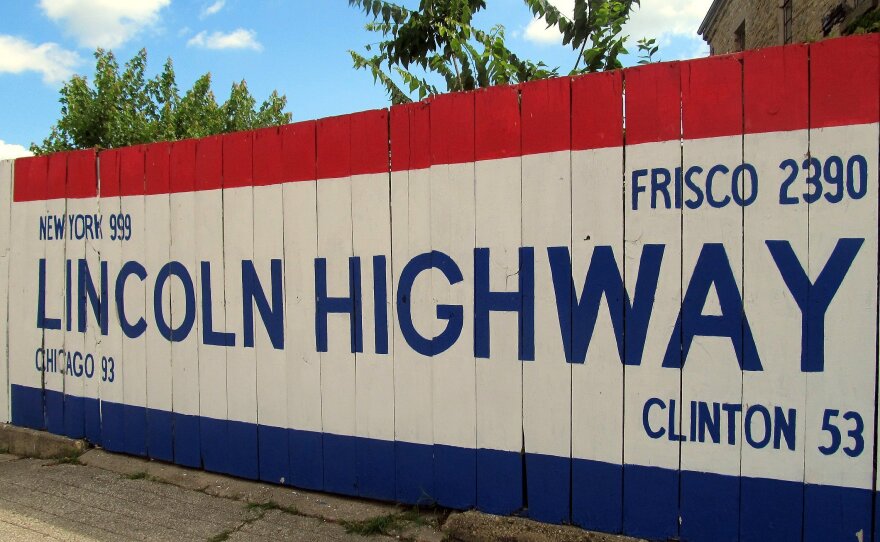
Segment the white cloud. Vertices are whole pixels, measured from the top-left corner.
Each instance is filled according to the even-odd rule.
[[[132,38],[142,30],[158,23],[160,10],[169,5],[172,0],[40,0],[40,5],[46,16],[64,28],[66,32],[74,37],[81,46],[91,48],[103,47],[112,48],[119,46]]]
[[[225,0],[217,0],[204,8],[201,13],[201,18],[208,17],[217,13],[221,11],[225,6]]]
[[[634,43],[643,37],[655,37],[661,44],[673,36],[680,36],[697,38],[697,29],[713,0],[643,0],[640,7],[635,7],[630,20],[625,26],[624,32],[630,36],[630,42]],[[533,19],[526,28],[524,35],[529,40],[540,43],[561,43],[561,35],[556,27],[546,28],[546,23],[539,19]],[[573,13],[575,0],[555,0],[551,2],[570,17]]]
[[[75,52],[66,50],[54,43],[45,43],[36,45],[17,37],[6,35],[0,35],[0,73],[8,73],[17,74],[29,71],[41,72],[44,81],[49,84],[63,81],[71,76],[75,67],[80,63],[81,59]]]
[[[218,50],[227,49],[251,49],[257,51],[262,50],[262,45],[256,40],[256,31],[240,28],[227,33],[217,31],[210,33],[204,31],[200,32],[187,41],[187,45],[191,47],[195,47]]]
[[[0,160],[10,159],[32,155],[33,154],[24,147],[20,145],[6,143],[2,140],[0,140]]]

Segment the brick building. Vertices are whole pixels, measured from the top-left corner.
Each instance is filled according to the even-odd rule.
[[[698,30],[710,46],[710,54],[721,54],[769,46],[818,40],[827,37],[838,36],[852,22],[870,10],[878,8],[878,0],[714,0]]]

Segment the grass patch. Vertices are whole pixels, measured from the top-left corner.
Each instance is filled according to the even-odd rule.
[[[257,511],[265,513],[272,510],[276,510],[295,515],[299,515],[299,511],[294,507],[289,507],[283,506],[273,501],[269,501],[261,503],[248,503],[245,508],[250,511]]]
[[[217,534],[208,539],[208,542],[224,542],[228,540],[231,535],[233,531],[232,530],[228,530]]]
[[[137,472],[125,475],[126,478],[130,480],[140,480],[149,479],[149,474],[144,471],[140,471],[138,472]]]
[[[423,525],[429,524],[420,513],[418,509],[411,509],[403,512],[389,514],[359,521],[345,521],[341,522],[347,533],[365,536],[383,535],[390,536],[394,536],[400,533],[408,524]]]
[[[50,463],[46,466],[69,465],[83,465],[79,459],[79,455],[73,455],[67,456],[59,457],[55,459]]]

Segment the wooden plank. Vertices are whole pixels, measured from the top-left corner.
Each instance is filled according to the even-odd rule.
[[[246,332],[244,318],[244,290],[253,286],[251,277],[244,274],[244,262],[253,260],[254,251],[253,214],[253,134],[249,132],[227,134],[222,137],[223,153],[223,255],[225,270],[226,330],[235,334],[235,342],[227,350],[226,392],[227,396],[229,464],[230,473],[244,478],[259,479],[257,415],[257,391],[256,358],[254,350],[243,345]]]
[[[351,172],[351,116],[341,116],[317,121],[317,219],[318,255],[314,269],[317,301],[316,324],[326,330],[326,337],[317,337],[317,349],[320,353],[324,471],[323,489],[333,492],[352,495],[357,495],[357,454],[354,436],[356,432],[356,380],[355,351],[362,351],[361,332],[362,312],[361,308],[362,262],[353,258]],[[335,306],[331,300],[338,300]]]
[[[714,410],[707,417],[702,405],[742,405],[742,368],[746,367],[745,351],[754,352],[751,330],[742,314],[742,250],[743,209],[737,202],[733,182],[742,163],[742,68],[739,58],[730,56],[688,62],[682,65],[682,169],[684,173],[682,241],[682,307],[679,319],[681,337],[680,358],[682,384],[680,408],[681,424],[681,489],[680,493],[681,537],[696,540],[736,540],[739,536],[739,521],[719,521],[718,517],[739,517],[740,485],[741,422]],[[720,425],[726,440],[699,433],[698,424],[710,419]]]
[[[571,263],[566,271],[564,258],[552,264],[563,267],[558,274],[568,279],[570,302],[570,341],[572,421],[572,518],[575,523],[589,529],[620,533],[622,528],[624,378],[622,342],[625,293],[623,283],[624,229],[622,178],[623,172],[623,108],[622,73],[614,73],[577,78],[572,81],[572,118]]]
[[[195,210],[198,219],[195,223],[195,255],[199,265],[196,271],[200,311],[198,323],[201,335],[198,345],[200,434],[202,460],[206,469],[216,472],[231,473],[229,448],[227,386],[227,358],[228,346],[234,343],[234,331],[228,331],[226,316],[224,241],[224,224],[222,178],[222,140],[220,135],[198,140],[196,149]]]
[[[431,294],[432,274],[425,271],[415,274],[419,262],[430,263],[431,239],[430,220],[430,118],[427,102],[393,107],[391,111],[391,214],[392,238],[391,255],[392,289],[392,322],[402,322],[393,326],[393,353],[395,425],[396,500],[416,504],[426,504],[434,498],[432,372],[430,353],[425,343],[434,337],[431,331],[436,314]],[[405,272],[407,276],[405,285],[400,283]],[[411,260],[421,258],[409,267]],[[417,341],[415,348],[408,341]]]
[[[114,284],[114,299],[108,310],[108,319],[107,334],[102,337],[95,356],[101,355],[99,394],[101,400],[101,422],[102,446],[109,451],[120,452],[125,450],[124,388],[123,333],[120,322]],[[99,197],[98,206],[103,218],[104,232],[97,244],[101,262],[106,262],[109,276],[117,276],[123,264],[122,255],[122,246],[124,242],[119,234],[125,232],[124,220],[120,221],[120,178],[122,153],[127,151],[110,150],[99,153]]]
[[[628,335],[638,331],[631,344],[636,350],[627,347],[628,363],[624,370],[624,467],[623,532],[629,535],[661,538],[678,536],[679,443],[670,433],[680,434],[678,415],[672,412],[673,401],[679,407],[680,393],[680,372],[662,367],[664,355],[671,340],[681,300],[681,211],[675,204],[671,181],[664,192],[658,191],[652,205],[650,187],[650,170],[666,171],[670,178],[681,164],[680,129],[680,64],[668,63],[625,70],[627,124],[624,199],[625,265],[624,280],[627,290],[635,299],[640,276],[644,276],[645,286],[655,291],[653,308],[637,326],[633,315],[626,318]],[[658,258],[662,262],[655,289],[651,288],[652,266],[656,267]]]
[[[314,489],[323,489],[322,409],[320,357],[315,347],[315,274],[314,262],[317,255],[317,201],[315,141],[316,135],[316,122],[306,122],[281,127],[284,175],[289,182],[283,184],[284,254],[287,318],[287,327],[285,348],[287,368],[287,422],[289,428],[290,482],[293,486]]]
[[[252,346],[256,355],[257,385],[257,420],[258,424],[260,480],[282,484],[290,478],[287,424],[288,406],[286,360],[284,349],[289,343],[285,336],[284,277],[284,232],[282,174],[282,139],[276,127],[254,132],[254,164],[253,266],[256,275],[253,281],[253,299],[245,298],[244,308],[252,314]]]
[[[147,271],[143,264],[146,245],[145,241],[147,217],[145,210],[145,146],[127,148],[121,151],[120,178],[120,211],[125,225],[130,224],[131,230],[124,226],[122,233],[121,254],[122,267],[119,272],[125,275],[116,281],[124,280],[123,307],[117,306],[124,336],[122,341],[121,360],[124,365],[123,394],[125,400],[123,408],[124,432],[124,452],[134,455],[147,456],[147,366],[145,329],[147,325],[146,285]]]
[[[146,328],[147,390],[147,446],[150,458],[171,462],[174,458],[173,431],[172,346],[167,336],[174,325],[171,302],[172,285],[177,281],[166,266],[170,260],[171,228],[170,201],[170,143],[158,143],[146,146],[145,196],[144,205],[146,220],[144,227],[144,264],[148,273],[146,296],[147,314],[153,315]]]
[[[43,334],[44,348],[62,352],[57,367],[57,371],[47,371],[44,380],[47,430],[55,434],[81,437],[84,431],[81,392],[78,397],[75,392],[82,389],[81,383],[75,383],[72,376],[67,376],[67,359],[64,341],[67,317],[65,291],[67,276],[65,257],[65,230],[56,229],[52,240],[44,241],[46,245],[46,255],[45,310],[48,318],[59,317],[60,326],[47,326]],[[46,202],[46,214],[56,219],[66,221],[66,210],[65,187],[67,175],[67,155],[63,153],[49,155]],[[70,385],[72,395],[69,400],[65,393],[65,385]]]
[[[809,172],[801,169],[793,191],[799,200],[809,202],[809,281],[821,287],[810,289],[808,319],[814,322],[808,332],[807,346],[806,429],[804,540],[829,540],[857,536],[867,537],[872,524],[873,458],[870,451],[875,425],[877,357],[877,301],[878,153],[878,35],[841,40],[832,40],[810,45],[810,93]],[[813,176],[819,169],[821,163],[821,183]],[[837,446],[835,426],[842,436]]]
[[[8,336],[9,325],[8,314],[8,304],[10,287],[9,278],[10,242],[10,221],[14,160],[9,160],[0,161],[0,423],[6,423],[10,422],[9,363]]]
[[[170,278],[168,284],[171,312],[170,325],[175,329],[171,346],[172,392],[174,439],[174,460],[177,464],[193,467],[201,467],[201,444],[199,422],[200,409],[199,368],[199,344],[201,340],[201,328],[198,316],[202,294],[197,281],[198,271],[196,228],[196,162],[198,141],[190,139],[172,143],[170,154],[170,193],[169,198],[171,227],[169,256],[171,261],[179,263],[181,267],[176,267],[177,276]]]
[[[571,366],[567,362],[562,336],[570,333],[570,327],[559,323],[557,304],[550,265],[548,247],[571,248],[571,102],[570,79],[565,78],[531,83],[521,86],[522,161],[522,246],[534,247],[535,265],[535,357],[533,361],[523,362],[523,427],[529,511],[529,517],[541,521],[564,523],[570,522],[571,466]],[[570,287],[566,285],[562,288],[567,299],[570,295]]]
[[[43,363],[35,368],[34,359],[43,347],[43,326],[38,319],[39,303],[35,304],[32,300],[42,298],[40,285],[45,289],[45,269],[40,262],[45,258],[45,242],[34,236],[34,230],[38,231],[40,217],[46,217],[46,205],[45,200],[48,169],[48,157],[42,157],[17,159],[14,168],[13,203],[10,215],[11,247],[9,305],[18,308],[18,317],[9,320],[9,332],[10,418],[13,424],[34,429],[45,429],[44,369],[45,357],[36,358]]]
[[[92,150],[71,152],[68,156],[68,174],[66,190],[69,235],[66,241],[67,258],[71,266],[71,277],[69,295],[71,299],[70,323],[65,328],[65,345],[72,344],[77,346],[69,351],[73,358],[73,376],[80,382],[75,382],[82,401],[83,435],[93,444],[100,445],[102,441],[100,410],[100,397],[101,359],[98,353],[103,331],[108,324],[110,299],[109,278],[102,265],[99,250],[100,235],[104,225],[100,217],[97,196],[98,183],[96,153]]]
[[[786,287],[767,244],[768,240],[784,240],[800,261],[807,261],[808,222],[806,206],[781,204],[780,193],[785,176],[779,165],[786,160],[802,161],[808,152],[808,61],[806,45],[746,52],[743,57],[744,128],[743,163],[753,165],[759,181],[754,201],[744,208],[743,241],[743,292],[744,310],[754,338],[763,370],[743,372],[742,404],[764,407],[775,420],[795,420],[790,429],[777,433],[788,426],[781,423],[768,437],[762,411],[752,415],[752,424],[742,430],[741,470],[740,539],[757,541],[766,539],[800,541],[802,537],[803,509],[804,441],[805,374],[801,372],[801,311]],[[744,185],[749,189],[744,193],[751,196],[751,185]]]
[[[431,245],[434,252],[433,265],[445,268],[444,278],[439,276],[432,283],[432,295],[438,305],[443,305],[445,317],[435,320],[432,336],[437,337],[449,329],[451,341],[439,341],[432,346],[432,401],[434,445],[434,487],[438,504],[453,508],[469,509],[476,505],[476,420],[475,363],[472,339],[474,332],[472,313],[473,253],[475,247],[474,150],[474,96],[470,93],[439,96],[430,103],[430,138],[431,150],[430,193]],[[461,321],[461,333],[455,333]]]
[[[483,511],[499,514],[508,514],[522,507],[522,462],[518,452],[522,449],[522,358],[530,361],[534,356],[534,256],[530,253],[518,251],[521,244],[521,138],[518,90],[513,87],[492,87],[475,93],[475,181],[476,237],[474,292],[474,351],[476,359],[477,451],[477,508]]]
[[[353,253],[361,258],[363,339],[363,351],[356,353],[355,395],[356,399],[357,473],[359,495],[363,497],[393,501],[395,495],[394,434],[394,368],[390,338],[391,320],[390,300],[391,268],[389,257],[391,253],[391,235],[388,110],[377,110],[356,114],[351,117],[351,212]]]

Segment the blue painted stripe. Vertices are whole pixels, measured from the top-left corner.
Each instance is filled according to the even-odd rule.
[[[174,457],[175,463],[185,466],[196,468],[201,467],[200,424],[200,419],[198,416],[173,413],[174,441]]]
[[[679,502],[679,472],[674,470],[626,464],[623,468],[623,532],[630,536],[661,539],[676,538],[678,534]]]
[[[122,404],[104,401],[100,401],[102,443],[103,447],[110,451],[117,452],[124,452],[124,417]]]
[[[395,450],[393,441],[375,439],[357,438],[356,448],[357,458],[357,475],[359,495],[366,498],[391,501],[395,499]]]
[[[146,409],[147,431],[147,451],[150,458],[161,461],[174,462],[173,429],[173,417],[170,412],[149,408]]]
[[[323,486],[324,490],[331,492],[354,496],[358,495],[357,479],[356,438],[329,434],[323,434],[323,441],[324,467]]]
[[[396,472],[396,500],[417,505],[431,505],[436,502],[434,486],[434,458],[432,445],[416,444],[398,441],[394,445]]]
[[[85,438],[90,442],[97,445],[102,445],[103,441],[100,402],[98,399],[88,398],[84,398],[84,405],[85,429]]]
[[[476,450],[436,444],[434,444],[434,484],[438,504],[445,507],[459,509],[468,509],[476,506]]]
[[[770,539],[776,542],[799,542],[802,538],[804,499],[804,487],[803,483],[742,477],[740,481],[741,485],[740,524],[740,542],[762,542]]]
[[[521,453],[481,448],[476,451],[477,469],[477,508],[482,511],[499,515],[509,515],[523,508],[523,466]]]
[[[682,540],[710,540],[720,542],[736,542],[739,538],[739,520],[719,521],[719,518],[739,518],[740,490],[740,477],[700,472],[682,471],[680,475],[681,491],[680,496],[681,536]]]
[[[44,404],[44,396],[42,390],[12,384],[10,387],[11,418],[12,424],[33,429],[45,429]]]
[[[870,538],[873,517],[874,494],[870,490],[801,484],[771,479],[743,478],[631,465],[620,466],[596,462],[527,454],[525,485],[513,472],[513,464],[521,464],[520,453],[467,449],[449,446],[393,442],[268,427],[195,416],[173,415],[174,461],[193,467],[203,463],[208,471],[274,476],[285,471],[285,459],[257,452],[258,444],[272,448],[276,442],[286,451],[290,477],[285,483],[300,487],[397,500],[411,505],[435,502],[454,509],[474,508],[479,490],[481,509],[498,505],[491,500],[507,491],[513,496],[502,505],[509,508],[522,498],[522,485],[538,500],[529,506],[530,517],[564,523],[570,510],[559,486],[568,488],[566,465],[571,464],[573,523],[594,522],[594,528],[611,531],[620,524],[622,500],[622,530],[628,534],[651,539],[678,538],[678,516],[682,516],[681,539],[696,542],[730,539],[733,532],[744,542],[763,540],[799,541],[803,519],[803,541],[851,540],[860,530],[866,540]],[[147,409],[100,401],[100,437],[108,450],[147,449]],[[57,405],[60,393],[15,385],[11,386],[12,423],[41,425],[44,401]],[[87,420],[94,413],[97,400],[88,399],[83,402]],[[250,446],[230,447],[232,441],[244,438],[250,439]],[[691,501],[679,509],[679,488]],[[375,463],[377,471],[368,473],[366,467]],[[341,486],[324,487],[326,479]],[[260,473],[262,466],[276,474]],[[621,475],[623,494],[619,491]]]
[[[61,394],[64,405],[63,409],[64,427],[64,435],[70,438],[79,439],[85,437],[85,422],[84,401],[82,397],[70,395]]]
[[[572,519],[573,523],[586,529],[611,533],[621,533],[623,526],[623,471],[622,466],[603,462],[575,458],[572,462]]]
[[[545,522],[561,524],[570,522],[571,518],[569,506],[571,497],[571,462],[570,458],[527,453],[525,458],[526,462],[528,510],[528,514],[531,519]]]
[[[259,447],[259,476],[262,481],[274,483],[286,483],[290,478],[288,440],[287,430],[280,428],[262,425],[258,426]]]
[[[50,390],[44,390],[44,397],[46,412],[46,429],[54,434],[65,435],[64,414],[64,397],[63,393],[57,392]]]
[[[316,490],[323,490],[323,441],[322,434],[318,432],[288,429],[290,462],[290,484],[297,487]]]

